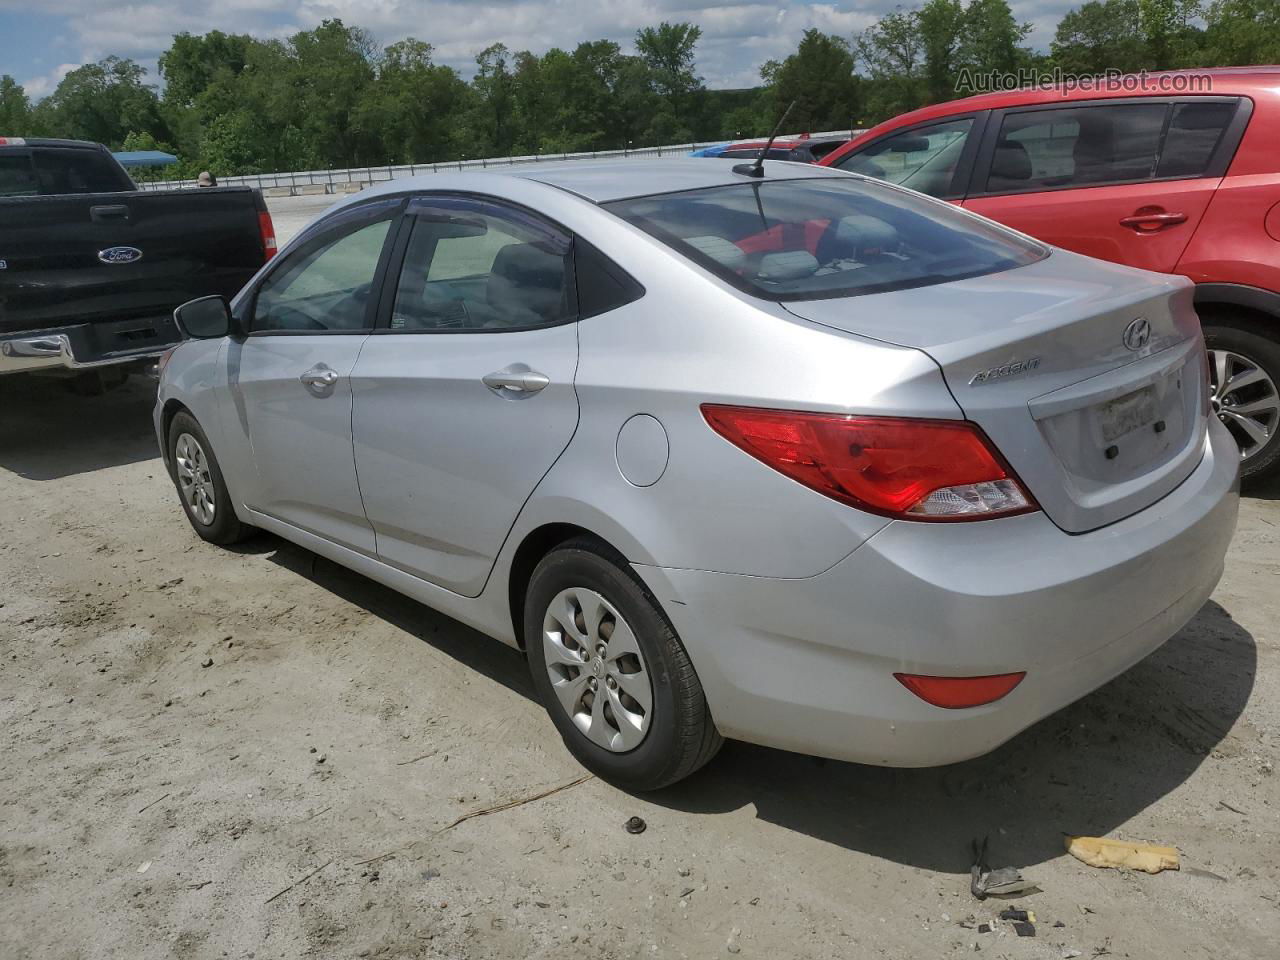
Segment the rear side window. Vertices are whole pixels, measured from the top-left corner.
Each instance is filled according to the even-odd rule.
[[[1043,258],[1046,249],[951,207],[907,192],[853,178],[832,176],[823,178],[745,182],[711,188],[635,198],[603,205],[734,286],[760,297],[782,301],[840,297],[928,285],[1011,269]]]
[[[80,149],[38,149],[32,150],[32,158],[40,193],[46,195],[99,193],[131,191],[134,186],[115,161],[108,155],[98,150]]]
[[[441,196],[417,199],[410,206],[411,233],[398,283],[390,326],[392,330],[442,332],[476,330],[497,331],[548,326],[576,319],[576,298],[574,294],[570,237],[551,225],[518,209],[479,199]]]
[[[1196,177],[1204,174],[1237,109],[1237,103],[1219,102],[1175,103],[1156,172],[1156,177]]]
[[[958,194],[953,188],[955,172],[973,125],[973,118],[964,118],[897,133],[876,141],[865,148],[842,158],[835,165],[842,169],[902,185],[939,198],[947,198]]]

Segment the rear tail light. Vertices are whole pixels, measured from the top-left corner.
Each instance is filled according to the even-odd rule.
[[[278,247],[273,222],[269,212],[262,210],[258,214],[260,233],[266,260],[270,259],[277,253]]]
[[[747,453],[794,480],[836,500],[867,511],[899,519],[927,521],[974,520],[1029,512],[1039,508],[981,430],[972,422],[811,413],[706,404],[701,411],[711,428]]]
[[[959,709],[984,705],[1000,699],[1012,691],[1025,677],[1025,672],[973,677],[942,677],[895,673],[895,678],[914,694],[934,706],[949,709]]]

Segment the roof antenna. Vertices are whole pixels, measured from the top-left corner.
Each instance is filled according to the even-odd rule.
[[[733,167],[732,172],[755,178],[764,178],[763,162],[768,152],[795,105],[797,101],[793,100],[781,116],[762,150],[754,162],[750,164],[740,164]]]

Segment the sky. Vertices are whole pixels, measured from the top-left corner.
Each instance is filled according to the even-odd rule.
[[[160,0],[156,2],[105,2],[101,0],[0,0],[0,74],[10,74],[22,83],[33,100],[47,95],[70,69],[112,54],[135,59],[148,69],[151,82],[159,83],[154,63],[176,32],[202,33],[213,29],[282,38],[332,17],[366,28],[384,45],[411,35],[436,47],[436,59],[471,75],[476,53],[499,40],[513,50],[527,49],[540,53],[555,45],[570,49],[582,40],[613,39],[630,52],[636,29],[666,20],[695,22],[703,31],[698,50],[698,71],[712,89],[745,87],[759,84],[759,65],[771,58],[780,59],[793,52],[804,29],[813,28],[848,38],[899,5],[912,6],[911,0],[771,0],[488,0]],[[1016,18],[1032,24],[1031,45],[1045,49],[1060,16],[1077,3],[1072,0],[1010,0]]]

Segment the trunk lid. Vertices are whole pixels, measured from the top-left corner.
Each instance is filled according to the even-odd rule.
[[[1049,516],[1060,528],[1073,533],[1086,532],[1127,517],[1168,494],[1190,474],[1202,457],[1207,421],[1207,384],[1203,344],[1192,302],[1193,285],[1183,277],[1146,273],[1056,250],[1048,258],[1016,269],[960,281],[860,297],[789,302],[786,309],[810,321],[927,352],[939,366],[964,416],[981,426]]]

